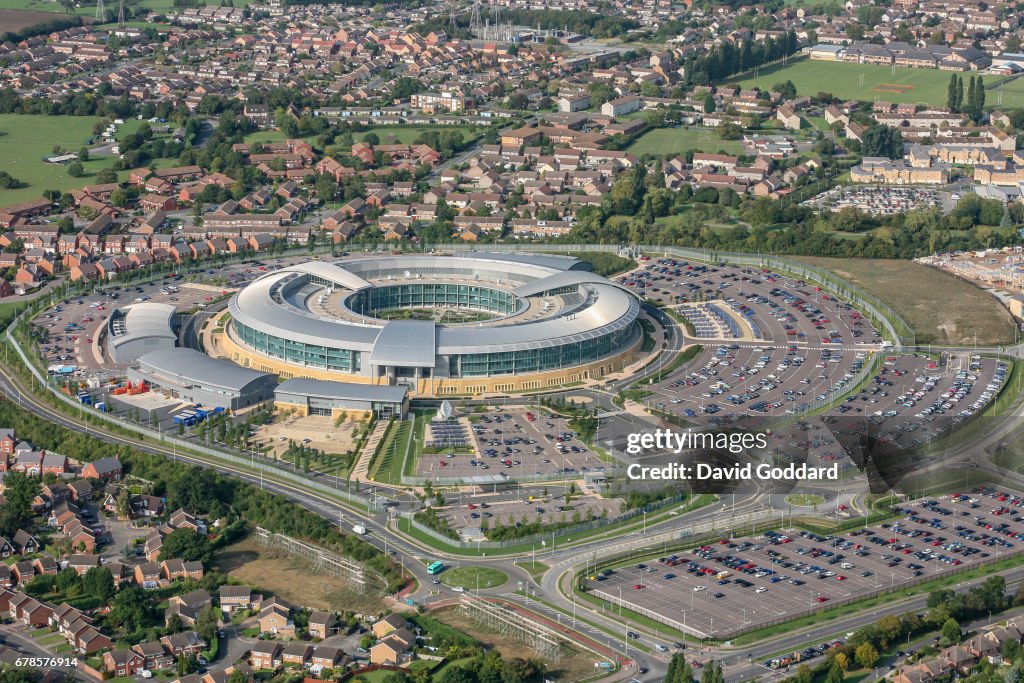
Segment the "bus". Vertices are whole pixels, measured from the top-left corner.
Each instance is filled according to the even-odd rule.
[[[427,570],[428,574],[435,575],[441,573],[445,568],[444,564],[440,561],[435,561],[427,566]]]

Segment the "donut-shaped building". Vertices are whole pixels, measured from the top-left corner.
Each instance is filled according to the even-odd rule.
[[[618,371],[633,359],[641,344],[640,304],[633,294],[609,280],[586,270],[588,265],[570,257],[472,252],[448,256],[425,254],[374,256],[336,261],[312,261],[275,270],[254,280],[229,301],[230,318],[220,347],[223,353],[238,364],[289,378],[296,377],[386,385],[407,384],[413,394],[423,396],[467,395],[551,389]]]

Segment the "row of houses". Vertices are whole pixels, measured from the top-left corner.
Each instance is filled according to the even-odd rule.
[[[896,670],[891,676],[893,683],[935,683],[957,677],[966,677],[976,672],[979,665],[984,661],[994,665],[1003,664],[1002,647],[1009,642],[1024,643],[1024,632],[1012,621],[1004,625],[991,626],[962,644],[944,648],[935,656]]]

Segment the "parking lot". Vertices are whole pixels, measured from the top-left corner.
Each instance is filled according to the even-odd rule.
[[[786,415],[804,411],[815,402],[827,402],[845,391],[873,352],[881,348],[883,340],[872,324],[852,305],[807,284],[770,271],[730,266],[713,266],[661,258],[619,278],[624,285],[662,305],[682,307],[681,313],[692,313],[694,302],[703,302],[702,317],[693,323],[704,351],[691,362],[653,385],[646,386],[652,407],[695,421],[714,424],[724,417],[742,415]],[[725,332],[725,338],[706,335]]]
[[[75,366],[78,376],[92,372],[124,369],[113,362],[101,345],[104,327],[112,310],[144,302],[172,304],[180,311],[192,309],[217,297],[225,290],[190,282],[179,282],[175,279],[167,279],[157,283],[128,287],[105,287],[102,294],[97,293],[66,299],[34,319],[33,325],[42,336],[40,347],[45,365]]]
[[[855,467],[834,434],[845,426],[830,427],[831,417],[845,417],[846,428],[861,428],[870,423],[900,446],[919,445],[977,413],[998,394],[1008,368],[990,357],[892,355],[876,328],[853,305],[808,284],[769,270],[706,264],[667,258],[647,261],[639,268],[618,278],[621,283],[637,293],[688,316],[698,309],[701,317],[691,321],[698,338],[687,341],[701,344],[704,350],[690,362],[642,388],[644,406],[700,426],[718,427],[742,420],[748,428],[767,425],[831,404],[827,414],[776,427],[772,447],[775,456],[821,466],[838,461],[842,470]]]
[[[932,189],[870,186],[858,187],[838,186],[807,200],[801,204],[820,210],[839,211],[845,208],[851,208],[877,215],[889,215],[902,214],[909,210],[923,206],[930,207],[942,206],[938,192]]]
[[[468,446],[464,448],[453,447],[450,453],[422,454],[417,465],[417,475],[426,477],[452,479],[460,479],[502,473],[518,481],[545,479],[556,480],[560,478],[578,479],[587,471],[604,471],[606,464],[590,449],[580,441],[566,419],[540,410],[514,408],[471,416],[463,437]],[[462,451],[472,450],[471,455]]]
[[[125,366],[114,363],[101,345],[103,331],[112,310],[143,302],[172,304],[180,311],[193,310],[204,306],[224,294],[233,292],[269,271],[309,260],[308,254],[281,259],[253,260],[210,268],[173,272],[150,283],[125,285],[114,280],[88,295],[67,298],[37,316],[31,323],[42,340],[39,346],[45,366],[69,366],[75,369],[61,374],[80,379],[93,374],[116,375],[124,372]]]
[[[1024,494],[996,488],[977,488],[972,491],[914,501],[896,509],[901,519],[829,536],[794,530],[770,531],[758,536],[710,543],[693,550],[611,570],[586,582],[591,593],[608,602],[608,610],[619,604],[697,636],[723,638],[941,576],[1005,558],[1024,550]]]

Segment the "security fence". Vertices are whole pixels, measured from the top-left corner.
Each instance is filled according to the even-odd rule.
[[[240,456],[224,450],[195,443],[140,424],[132,424],[132,430],[149,440],[180,449],[183,458],[190,452],[209,457],[242,470],[252,477],[261,476],[266,469],[274,477],[298,484],[308,490],[344,500],[366,508],[373,512],[382,512],[385,508],[384,499],[377,497],[371,498],[317,481],[286,469],[286,464],[261,458],[258,464],[254,459]],[[26,313],[22,312],[7,330],[7,338],[22,362],[36,381],[52,395],[72,409],[76,413],[87,411],[90,417],[123,428],[125,420],[96,410],[89,410],[76,400],[58,390],[28,357],[12,332]]]

